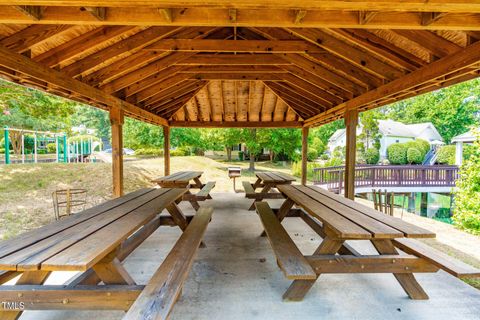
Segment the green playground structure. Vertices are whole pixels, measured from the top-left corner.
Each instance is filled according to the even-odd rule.
[[[68,138],[66,133],[61,132],[37,131],[4,127],[3,151],[4,159],[3,164],[22,163],[55,162],[60,163],[95,162],[95,158],[91,157],[94,147],[94,142],[91,137],[77,136]],[[48,157],[54,148],[55,158]],[[10,153],[16,150],[13,154]]]

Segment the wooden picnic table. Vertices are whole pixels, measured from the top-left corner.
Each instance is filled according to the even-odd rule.
[[[152,182],[156,183],[163,188],[188,188],[187,192],[183,195],[182,200],[189,201],[194,209],[197,210],[200,208],[198,201],[204,201],[208,199],[212,199],[210,195],[210,191],[215,187],[215,182],[208,182],[204,184],[199,180],[203,173],[204,172],[200,171],[180,171],[173,174],[152,180]],[[191,193],[190,189],[200,189],[200,191],[195,194]]]
[[[256,207],[279,264],[287,278],[294,280],[284,295],[284,299],[296,301],[302,300],[311,287],[322,273],[392,273],[411,299],[428,299],[428,296],[414,277],[414,273],[425,272],[436,272],[440,268],[458,277],[480,277],[480,271],[470,266],[455,260],[413,239],[416,238],[434,238],[435,234],[429,231],[335,194],[314,186],[292,185],[278,185],[278,190],[287,198],[275,213],[266,202],[257,202]],[[287,216],[300,217],[316,232],[324,239],[312,255],[303,255],[283,227],[280,222]],[[379,255],[365,255],[356,250],[346,242],[348,240],[361,240],[371,242]],[[303,210],[292,209],[294,205]],[[398,248],[406,253],[400,255]]]
[[[194,216],[185,216],[177,206],[175,201],[187,192],[187,188],[148,188],[136,191],[119,198],[109,201],[43,227],[23,234],[13,239],[0,242],[0,264],[1,284],[11,279],[13,275],[22,274],[15,285],[0,285],[0,301],[5,302],[0,305],[0,319],[17,319],[23,310],[64,309],[111,309],[128,310],[146,286],[138,286],[120,262],[125,258],[161,225],[178,226],[184,231],[181,237],[183,242],[188,241],[190,249],[174,249],[161,266],[162,272],[176,281],[172,283],[163,274],[163,283],[149,283],[146,288],[164,286],[178,294],[191,264],[189,258],[185,262],[185,267],[177,266],[173,262],[184,255],[192,258],[197,249],[210,218],[212,210],[203,208]],[[82,273],[67,284],[62,286],[42,285],[53,271],[81,271]],[[169,311],[177,296],[166,301],[169,307],[161,312]],[[169,215],[159,215],[166,208]],[[180,278],[173,276],[178,273]]]
[[[274,189],[279,185],[288,185],[297,180],[289,175],[283,173],[277,172],[257,172],[256,175],[257,179],[254,184],[249,183],[248,181],[244,181],[243,184],[246,195],[246,198],[254,199],[254,201],[248,210],[255,210],[255,203],[263,200],[264,199],[274,199],[283,198],[282,194],[278,192],[272,192],[272,189]],[[256,192],[257,188],[262,188],[260,192]]]

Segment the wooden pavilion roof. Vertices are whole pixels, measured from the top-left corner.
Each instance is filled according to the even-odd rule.
[[[480,71],[480,1],[444,0],[354,1],[299,1],[273,0],[245,0],[237,2],[220,0],[151,1],[123,0],[118,1],[0,0],[0,76],[12,81],[38,88],[106,109],[117,105],[128,115],[148,122],[166,126],[219,127],[295,127],[319,125],[342,117],[347,110],[366,110],[477,77]]]

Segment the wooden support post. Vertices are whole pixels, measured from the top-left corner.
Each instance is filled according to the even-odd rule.
[[[345,183],[345,197],[354,200],[354,194],[355,196],[354,187],[355,172],[356,152],[356,129],[358,122],[358,110],[347,110],[344,117],[346,128],[346,152],[345,175],[344,179]]]
[[[306,185],[307,179],[307,162],[308,142],[308,138],[309,128],[307,127],[303,127],[302,130],[302,162],[301,177],[301,181],[302,185]]]
[[[124,116],[123,112],[120,108],[116,107],[112,107],[110,110],[111,134],[112,138],[112,171],[113,193],[114,197],[119,197],[123,195],[123,135],[122,128],[124,121]]]
[[[165,176],[170,175],[170,127],[166,126],[163,127],[164,141],[164,174]]]

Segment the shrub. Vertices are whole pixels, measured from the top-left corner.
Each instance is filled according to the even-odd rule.
[[[56,153],[56,143],[49,143],[45,146],[47,147],[47,152],[50,153]]]
[[[343,165],[343,159],[337,157],[333,157],[331,158],[325,162],[324,167],[339,166]]]
[[[321,160],[328,160],[329,159],[329,155],[324,153],[324,155],[323,153],[320,157]]]
[[[367,149],[364,156],[367,164],[376,164],[379,162],[380,158],[380,153],[378,149],[372,147],[372,148]]]
[[[308,162],[307,165],[307,179],[311,181],[314,179],[314,168],[316,168],[323,167],[318,163],[312,162]],[[299,177],[301,177],[301,162],[294,162],[292,165],[292,175]]]
[[[480,142],[478,141],[474,144],[474,148],[470,157],[466,159],[461,168],[459,173],[460,177],[456,182],[455,199],[455,203],[453,219],[457,225],[475,234],[480,234]]]
[[[157,148],[141,148],[136,150],[135,151],[135,155],[142,156],[163,156],[164,152],[163,153],[163,149]]]
[[[318,151],[316,149],[312,148],[308,148],[307,157],[308,161],[313,161],[317,159],[318,157]]]
[[[421,164],[423,160],[422,154],[421,151],[416,148],[408,148],[407,151],[407,162],[410,164]]]
[[[416,139],[415,141],[417,145],[419,150],[422,151],[423,151],[424,155],[423,158],[430,150],[431,146],[429,142],[425,140],[421,139]]]
[[[437,157],[437,163],[442,164],[447,164],[451,165],[455,164],[455,145],[448,145],[444,146],[441,146],[438,152]]]
[[[184,148],[178,148],[174,150],[172,150],[171,149],[170,154],[172,157],[177,156],[186,156],[190,154],[189,150],[188,150]]]
[[[387,157],[389,161],[391,164],[402,165],[407,164],[407,150],[405,144],[399,143],[394,143],[387,148]]]

